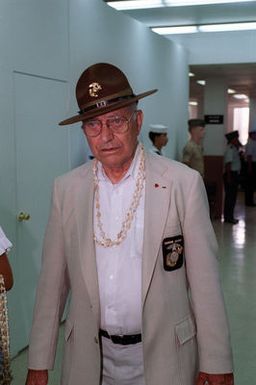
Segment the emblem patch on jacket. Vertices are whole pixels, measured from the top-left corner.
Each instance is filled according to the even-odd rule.
[[[182,235],[166,238],[164,239],[162,245],[163,257],[163,261],[164,269],[168,271],[172,271],[177,269],[181,267],[183,265],[184,247],[184,240]]]

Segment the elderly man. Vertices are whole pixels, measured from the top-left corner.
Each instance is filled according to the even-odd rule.
[[[95,159],[56,179],[53,192],[52,207],[44,244],[42,268],[37,294],[29,351],[29,368],[26,385],[47,385],[48,370],[53,368],[59,325],[68,293],[71,294],[65,329],[65,344],[61,385],[207,385],[233,384],[232,367],[228,328],[218,272],[216,239],[209,219],[206,196],[200,175],[179,163],[147,153],[137,139],[143,123],[143,112],[137,108],[138,100],[156,92],[156,89],[135,95],[126,77],[116,66],[100,62],[84,71],[77,83],[76,94],[79,107],[79,114],[60,123],[64,125],[81,121],[83,130]]]

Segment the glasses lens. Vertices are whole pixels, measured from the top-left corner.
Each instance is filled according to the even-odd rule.
[[[115,132],[120,132],[118,133],[125,131],[127,128],[128,119],[125,117],[120,117],[116,116],[118,117],[111,118],[107,120],[107,125],[111,130]]]
[[[131,116],[129,118],[122,116],[114,116],[106,120],[105,124],[112,132],[119,133],[125,133],[128,129],[130,120],[131,120],[134,114],[134,111]],[[101,120],[95,119],[91,120],[85,121],[83,127],[87,135],[92,137],[97,136],[101,133],[102,129],[102,125],[104,124]]]
[[[99,135],[99,134],[101,130],[101,125],[102,127],[101,121],[97,120],[89,120],[84,123],[84,127],[85,131],[88,136],[95,136]]]

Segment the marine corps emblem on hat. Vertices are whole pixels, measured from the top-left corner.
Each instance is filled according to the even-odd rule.
[[[78,114],[60,122],[59,125],[66,125],[89,119],[127,106],[143,98],[156,92],[158,89],[153,89],[136,95],[131,87],[125,74],[118,68],[111,64],[105,63],[97,63],[86,69],[81,75],[76,86],[76,97],[79,108]]]
[[[168,271],[172,271],[177,269],[181,267],[183,263],[183,257],[184,243],[183,236],[179,235],[174,237],[166,238],[163,241],[162,247],[163,255],[164,269]]]
[[[89,95],[92,97],[98,97],[98,90],[99,92],[102,88],[100,84],[96,82],[94,82],[90,84],[88,90],[89,88]]]

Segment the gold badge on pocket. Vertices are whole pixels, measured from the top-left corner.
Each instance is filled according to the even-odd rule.
[[[177,269],[181,267],[183,265],[184,245],[184,240],[182,234],[177,236],[166,238],[164,239],[162,244],[163,258],[164,269],[168,271],[172,271]]]

